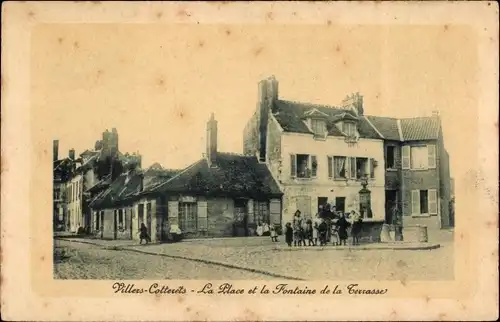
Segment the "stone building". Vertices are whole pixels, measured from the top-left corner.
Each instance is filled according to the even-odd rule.
[[[385,183],[384,168],[383,140],[363,114],[362,98],[358,96],[345,101],[342,108],[283,100],[278,97],[278,81],[272,77],[259,82],[259,99],[256,111],[248,123],[244,131],[244,154],[258,156],[260,162],[268,167],[284,193],[283,204],[283,222],[291,221],[296,210],[300,210],[305,218],[311,218],[319,211],[319,207],[328,203],[340,211],[347,212],[355,210],[362,214],[365,222],[383,223],[385,215],[384,204]],[[364,200],[360,192],[364,182],[372,197],[368,200]]]

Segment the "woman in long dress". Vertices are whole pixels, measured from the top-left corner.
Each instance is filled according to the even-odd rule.
[[[340,245],[346,245],[346,241],[348,237],[347,229],[350,225],[350,224],[345,217],[344,213],[341,212],[340,214],[340,218],[337,220],[336,225],[338,228],[338,234],[340,242]]]

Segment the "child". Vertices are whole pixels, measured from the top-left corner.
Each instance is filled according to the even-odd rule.
[[[338,227],[336,225],[332,225],[331,235],[332,239],[333,245],[336,246],[340,245],[340,241],[338,231]]]
[[[314,246],[313,235],[313,229],[312,222],[309,218],[307,221],[306,231],[306,235],[308,242],[308,246]]]
[[[321,223],[319,226],[320,242],[320,246],[322,246],[326,245],[327,231],[327,225],[324,219],[323,220],[322,218]]]
[[[274,225],[270,225],[270,236],[272,241],[274,242],[278,242],[278,238],[276,230]]]
[[[293,229],[293,242],[294,246],[301,246],[301,227],[299,222],[295,221],[294,220]]]
[[[290,223],[288,222],[285,227],[285,240],[289,247],[291,247],[293,238],[293,230]]]

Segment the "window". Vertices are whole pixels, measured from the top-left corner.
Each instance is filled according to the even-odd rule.
[[[342,131],[348,136],[355,136],[356,134],[356,124],[352,122],[343,122],[342,127]]]
[[[317,176],[317,160],[316,156],[312,155],[304,154],[299,154],[295,155],[291,155],[291,176],[301,178],[309,178]]]
[[[347,158],[345,157],[344,157],[337,156],[333,157],[333,166],[332,164],[334,177],[336,179],[343,179],[347,178],[346,164]]]
[[[255,201],[254,208],[254,222],[258,224],[261,223],[261,224],[265,222],[270,223],[269,203],[266,201]]]
[[[118,212],[118,228],[119,230],[123,230],[125,229],[124,218],[123,209],[119,209]]]
[[[387,146],[386,149],[386,168],[389,169],[395,169],[395,158],[396,160],[395,153],[395,147],[393,146]]]
[[[423,169],[427,168],[428,158],[427,146],[415,146],[411,148],[411,168],[414,169]]]
[[[403,146],[402,151],[402,169],[413,169],[417,170],[424,169],[431,169],[436,168],[436,145],[424,145],[420,146]]]
[[[369,176],[369,170],[368,166],[369,166],[367,158],[355,158],[356,170],[356,177],[357,179],[361,179],[365,177],[365,176]]]
[[[311,127],[314,134],[316,136],[324,138],[326,135],[327,131],[326,126],[326,122],[323,120],[315,119],[311,119]]]
[[[430,214],[433,215],[437,214],[437,189],[431,189],[427,190],[412,190],[412,215],[426,215]]]
[[[184,232],[197,232],[197,203],[184,203],[180,202],[179,205],[179,213],[180,229]]]

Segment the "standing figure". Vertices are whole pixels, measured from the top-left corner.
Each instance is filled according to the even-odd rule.
[[[293,230],[291,224],[291,223],[287,222],[285,228],[285,240],[289,247],[293,246],[292,245],[293,235]]]
[[[346,245],[346,243],[348,236],[347,230],[350,225],[350,224],[346,219],[344,213],[340,212],[340,218],[337,220],[336,225],[338,227],[339,243],[341,245]]]
[[[318,228],[319,233],[320,245],[321,246],[322,246],[326,245],[327,237],[327,233],[328,227],[326,222],[324,218],[322,218]]]
[[[321,220],[318,213],[316,216],[316,217],[313,222],[313,237],[314,245],[315,247],[318,243],[319,233],[319,225],[321,224]]]
[[[360,215],[358,214],[353,210],[351,211],[352,227],[351,232],[353,243],[353,245],[358,245],[359,243],[359,234],[361,233],[362,223],[362,219]]]
[[[270,225],[270,236],[272,241],[274,242],[278,242],[278,237],[275,226],[274,225]]]
[[[305,234],[308,242],[308,246],[314,246],[313,235],[313,229],[312,222],[309,218],[306,223],[306,227]]]
[[[147,245],[150,241],[150,237],[147,228],[144,223],[141,223],[141,226],[139,231],[140,235],[140,244],[142,244],[142,242],[144,239]]]
[[[294,246],[301,246],[302,242],[302,220],[300,216],[301,212],[298,209],[295,213],[293,221],[293,232],[294,242]]]

